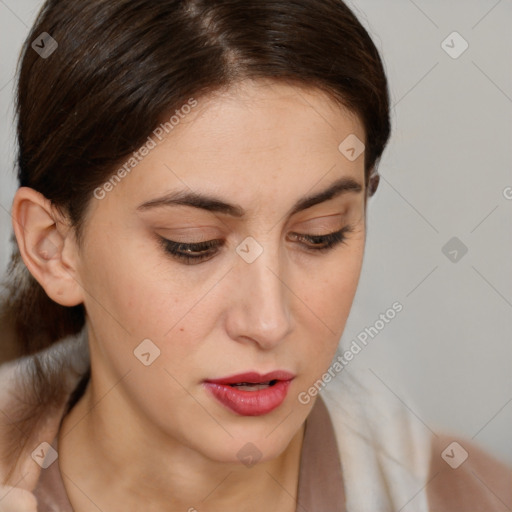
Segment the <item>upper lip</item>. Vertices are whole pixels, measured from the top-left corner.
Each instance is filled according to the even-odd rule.
[[[262,383],[274,380],[280,380],[284,381],[293,379],[296,375],[284,370],[277,370],[265,374],[261,374],[254,371],[242,373],[226,377],[215,379],[207,379],[205,382],[220,384],[232,384],[245,382],[246,383]]]

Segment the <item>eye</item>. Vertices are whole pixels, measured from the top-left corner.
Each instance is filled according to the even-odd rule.
[[[338,245],[343,243],[347,240],[346,234],[353,231],[353,227],[348,225],[337,231],[323,235],[312,235],[295,233],[291,233],[290,237],[294,240],[305,242],[304,245],[308,251],[309,250],[319,252],[326,252]]]
[[[178,242],[161,237],[159,237],[159,241],[166,253],[188,265],[197,264],[212,258],[218,251],[219,247],[224,246],[224,241],[216,239],[197,243],[188,243]],[[294,233],[290,233],[290,238],[295,241],[299,241],[307,250],[317,252],[325,252],[346,241],[346,234],[353,231],[353,227],[348,225],[337,231],[323,235],[313,235]]]
[[[170,254],[177,259],[182,261],[186,264],[196,264],[208,259],[217,253],[217,248],[223,245],[223,240],[211,240],[203,242],[193,243],[185,243],[173,241],[162,237],[160,237],[160,242],[166,252]]]

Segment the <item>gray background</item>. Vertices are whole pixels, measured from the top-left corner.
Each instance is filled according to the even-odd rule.
[[[393,137],[379,167],[382,178],[378,193],[369,203],[368,240],[361,283],[341,344],[346,346],[398,300],[404,309],[355,357],[344,371],[367,371],[429,429],[447,431],[480,444],[496,456],[512,464],[512,200],[505,197],[504,190],[512,185],[512,69],[511,0],[414,0],[353,0],[350,4],[371,33],[385,60],[393,103]],[[9,212],[14,191],[13,79],[18,51],[41,3],[34,0],[0,0],[1,75],[0,84],[0,240],[0,273],[4,271],[10,249],[8,242],[11,228]],[[454,236],[469,249],[467,253],[453,262],[441,250]],[[456,30],[470,45],[457,59],[447,55],[441,44],[446,39],[452,53],[462,49],[460,39],[447,37]]]

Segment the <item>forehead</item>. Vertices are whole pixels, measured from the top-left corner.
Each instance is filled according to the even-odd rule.
[[[355,160],[348,159],[339,149],[340,143],[351,135],[361,140],[365,139],[364,129],[358,117],[347,110],[321,91],[265,80],[247,80],[225,90],[197,99],[197,106],[182,111],[179,117],[175,116],[172,129],[161,141],[152,134],[151,138],[156,144],[109,195],[108,199],[119,199],[133,204],[178,188],[236,198],[249,209],[258,202],[291,202],[317,185],[321,188],[338,178],[345,176],[363,182],[364,170],[364,154]]]
[[[229,152],[256,152],[262,157],[261,150],[292,150],[300,155],[312,149],[324,149],[332,145],[337,150],[340,138],[352,133],[364,140],[364,129],[358,117],[319,89],[283,83],[267,79],[251,80],[247,79],[232,86],[228,90],[217,91],[206,97],[199,100],[199,106],[181,121],[178,130],[174,130],[174,142],[191,142],[191,138],[202,134],[201,145],[204,149],[229,155]],[[302,142],[307,142],[307,147],[303,146]],[[219,142],[228,143],[227,147]]]

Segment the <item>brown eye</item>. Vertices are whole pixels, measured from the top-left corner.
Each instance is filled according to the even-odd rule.
[[[213,240],[197,243],[186,243],[173,241],[162,237],[160,237],[161,244],[166,252],[176,258],[184,261],[185,263],[190,264],[199,263],[210,258],[218,252],[217,248],[224,244],[221,240]]]
[[[291,235],[294,240],[305,242],[304,245],[309,249],[315,251],[326,251],[346,241],[346,234],[353,231],[353,226],[345,226],[341,230],[323,235],[313,235],[293,233]]]

